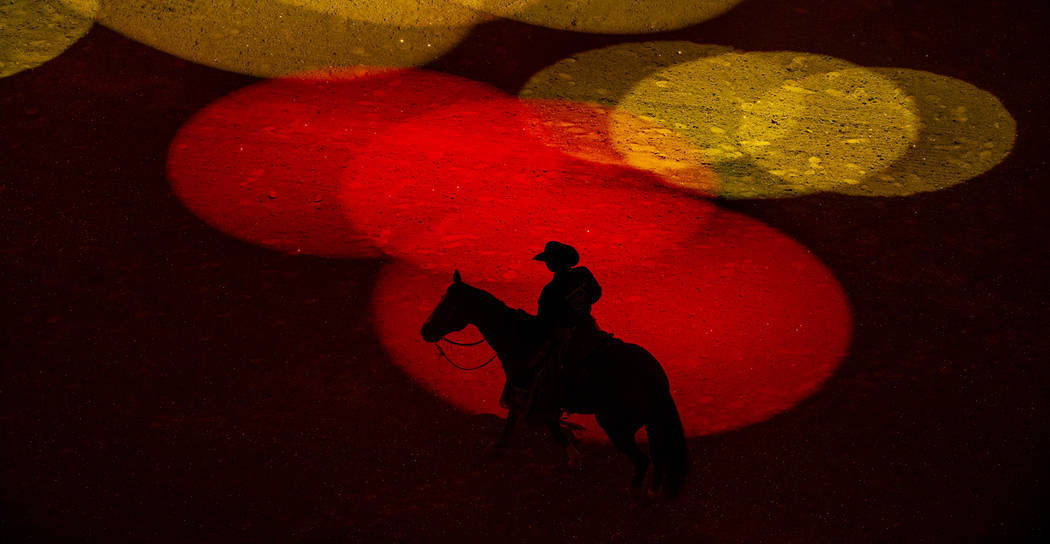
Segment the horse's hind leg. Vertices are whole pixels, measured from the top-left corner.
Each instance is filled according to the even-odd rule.
[[[666,474],[666,469],[665,464],[660,459],[656,459],[652,481],[650,487],[650,494],[654,496],[659,494],[663,485]]]
[[[632,493],[640,493],[645,475],[650,464],[650,458],[640,449],[635,440],[636,427],[632,429],[630,425],[611,423],[604,418],[598,417],[598,422],[605,430],[614,446],[629,457],[634,465],[634,471],[631,482]]]
[[[580,468],[582,459],[582,455],[569,438],[565,431],[561,426],[560,420],[556,419],[552,419],[545,422],[556,442],[563,447],[568,459],[568,467],[575,469]]]

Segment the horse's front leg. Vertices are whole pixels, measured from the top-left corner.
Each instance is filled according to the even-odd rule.
[[[510,409],[502,432],[499,438],[486,447],[485,452],[486,455],[496,455],[506,448],[520,414],[520,409],[516,408]]]
[[[582,465],[582,455],[561,425],[560,420],[548,420],[546,424],[556,442],[563,446],[565,452],[568,460],[568,466],[573,469],[579,469]]]

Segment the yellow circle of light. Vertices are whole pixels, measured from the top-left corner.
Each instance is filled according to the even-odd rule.
[[[557,99],[591,103],[612,107],[617,106],[621,99],[629,93],[635,83],[669,67],[694,60],[732,52],[733,48],[726,46],[699,44],[681,41],[661,41],[628,43],[582,52],[557,62],[532,76],[518,93],[520,97],[528,99]]]
[[[459,5],[452,0],[277,0],[278,2],[311,10],[316,12],[329,13],[355,20],[384,24],[398,24],[414,26],[458,26],[476,24],[480,19],[492,18],[477,11]]]
[[[9,0],[0,4],[0,21],[3,25],[0,35],[0,77],[5,77],[40,65],[56,57],[86,34],[93,25],[95,15],[99,8],[99,0]]]
[[[563,0],[456,0],[461,4],[493,14],[544,27],[582,32],[627,34],[657,32],[679,29],[714,18],[731,9],[742,0],[576,0],[568,3]]]
[[[765,52],[761,53],[730,53],[672,66],[638,83],[619,104],[621,108],[646,118],[650,118],[675,131],[697,146],[720,178],[719,196],[730,198],[770,198],[799,195],[857,184],[866,176],[888,166],[909,147],[919,131],[914,107],[904,92],[888,80],[838,58],[795,52]]]
[[[831,191],[859,184],[867,177],[889,166],[907,150],[918,134],[917,116],[906,94],[889,81],[865,69],[856,68],[810,76],[796,82],[787,82],[765,94],[747,110],[737,131],[739,145],[755,164],[784,181],[773,189],[796,193]]]
[[[1016,137],[1016,123],[1008,111],[994,95],[958,79],[923,71],[899,68],[873,68],[872,71],[893,81],[913,97],[922,123],[917,142],[889,168],[865,179],[862,184],[839,187],[838,192],[863,196],[901,196],[943,189],[964,182],[989,170],[1001,162],[1012,150]]]
[[[188,2],[177,0],[142,0],[134,3],[105,2],[98,16],[99,22],[136,40],[181,58],[222,69],[262,77],[270,77],[335,66],[382,66],[401,67],[418,66],[436,58],[456,45],[482,16],[463,7],[441,0],[430,0],[422,5],[436,7],[432,10],[396,9],[380,2],[344,3],[346,7],[337,11],[320,9],[331,2],[295,0],[299,5],[273,0],[246,0],[239,2]],[[424,15],[434,13],[439,5],[449,11],[439,20],[427,20]],[[389,0],[387,4],[408,6],[416,0]],[[411,20],[401,20],[399,16],[413,13],[419,16]]]

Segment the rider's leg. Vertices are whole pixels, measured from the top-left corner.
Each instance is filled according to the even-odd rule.
[[[561,377],[561,368],[569,336],[571,330],[566,328],[554,328],[552,332],[552,336],[537,353],[529,363],[538,368],[530,393],[525,414],[529,421],[535,423],[544,422],[551,419],[559,421],[562,411],[559,382]]]
[[[572,333],[572,329],[567,327],[560,327],[553,329],[554,341],[554,348],[557,367],[560,369],[564,367]]]

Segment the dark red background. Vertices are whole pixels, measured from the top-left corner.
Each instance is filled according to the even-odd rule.
[[[500,427],[494,418],[465,416],[426,393],[389,363],[370,324],[366,305],[381,261],[294,257],[246,244],[209,227],[182,207],[165,179],[165,156],[176,130],[204,105],[257,80],[184,62],[100,28],[40,68],[0,80],[0,197],[5,315],[0,392],[1,532],[24,541],[528,541],[532,540],[742,542],[1017,541],[1047,536],[1040,522],[1047,482],[1046,220],[1047,10],[1043,2],[747,1],[720,18],[682,31],[639,37],[581,35],[501,21],[480,26],[457,48],[428,67],[515,91],[533,72],[573,52],[636,39],[685,39],[752,50],[794,50],[833,55],[859,64],[921,69],[961,79],[997,95],[1019,123],[1014,153],[988,174],[943,191],[887,200],[824,194],[788,200],[718,202],[766,223],[808,246],[835,273],[853,304],[855,333],[850,353],[825,387],[794,409],[759,425],[690,441],[694,469],[685,495],[673,505],[631,502],[624,491],[627,463],[609,448],[590,447],[583,471],[570,473],[547,437],[525,431],[505,458],[479,465],[478,452]]]

